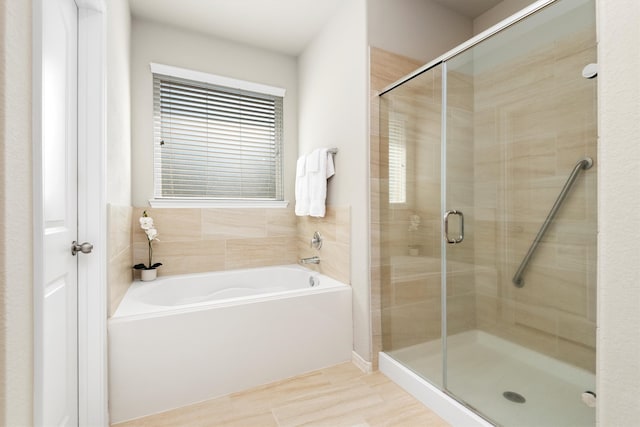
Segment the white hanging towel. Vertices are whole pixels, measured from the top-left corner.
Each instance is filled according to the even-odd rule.
[[[298,216],[304,216],[309,215],[309,201],[308,180],[306,168],[307,156],[303,154],[297,161],[296,169],[295,192],[295,196],[296,200],[295,205],[295,214]]]
[[[315,217],[324,217],[326,210],[327,179],[334,175],[335,169],[333,161],[333,157],[328,148],[315,149],[307,158],[306,167],[307,182],[309,198],[309,215]]]

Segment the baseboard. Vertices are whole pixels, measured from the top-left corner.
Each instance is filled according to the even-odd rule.
[[[354,351],[352,351],[352,363],[365,373],[371,373],[372,371],[372,363],[365,360],[357,353]]]

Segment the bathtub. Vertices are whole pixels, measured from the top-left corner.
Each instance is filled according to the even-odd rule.
[[[113,317],[109,319],[109,404],[112,423],[133,419],[224,395],[351,360],[352,354],[352,324],[351,287],[331,278],[296,265],[282,266],[187,275],[162,277],[152,282],[136,282],[132,284]]]

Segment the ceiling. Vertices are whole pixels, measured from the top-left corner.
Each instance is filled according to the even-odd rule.
[[[175,26],[234,41],[295,56],[302,52],[308,43],[329,19],[344,0],[179,0],[129,0],[132,14],[135,17]],[[472,19],[503,0],[432,0],[442,5]]]
[[[329,19],[344,0],[179,0],[130,0],[130,5],[133,16],[195,31],[266,49],[273,50],[294,56],[300,53],[307,44]]]
[[[432,0],[435,2],[440,4],[469,18],[474,19],[491,8],[502,2],[504,0]]]

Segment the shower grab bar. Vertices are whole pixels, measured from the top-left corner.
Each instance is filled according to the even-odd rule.
[[[528,251],[524,257],[519,267],[513,277],[512,281],[516,287],[521,288],[525,285],[522,276],[539,244],[552,222],[578,176],[581,170],[587,170],[593,165],[593,161],[591,157],[586,157],[577,162],[565,184],[531,245]]]

